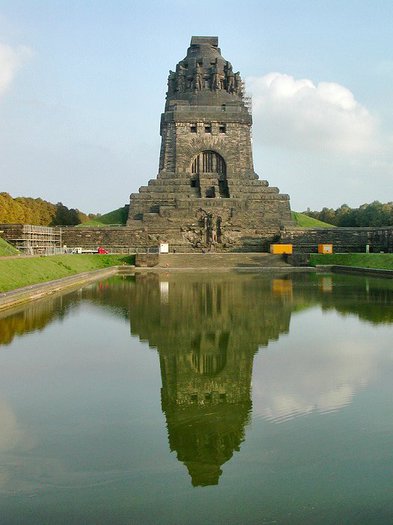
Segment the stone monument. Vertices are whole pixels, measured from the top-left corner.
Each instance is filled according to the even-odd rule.
[[[171,248],[179,250],[265,251],[271,241],[278,237],[281,229],[292,224],[288,195],[280,194],[278,189],[259,179],[254,171],[251,140],[252,117],[244,92],[244,85],[238,72],[234,72],[231,63],[222,57],[217,37],[193,36],[185,58],[178,63],[175,71],[169,72],[165,111],[161,117],[161,147],[158,177],[130,196],[130,207],[127,226],[132,229],[147,232],[150,243],[169,242]]]

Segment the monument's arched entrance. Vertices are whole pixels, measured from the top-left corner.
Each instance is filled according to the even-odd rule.
[[[216,152],[211,150],[206,150],[199,153],[193,160],[191,170],[192,174],[191,179],[191,187],[196,188],[197,190],[198,197],[207,198],[213,198],[218,197],[225,198],[229,198],[229,192],[226,174],[226,163],[222,156]]]

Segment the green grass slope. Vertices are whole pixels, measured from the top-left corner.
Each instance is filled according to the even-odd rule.
[[[297,226],[307,228],[330,228],[335,227],[335,226],[318,220],[301,213],[292,211],[292,218]]]
[[[3,292],[30,285],[57,279],[85,272],[114,266],[134,263],[134,256],[114,255],[83,254],[81,255],[63,255],[43,257],[0,259],[0,292]]]
[[[310,254],[310,263],[312,266],[319,265],[338,265],[360,267],[365,268],[382,269],[393,270],[393,254],[368,253],[350,253],[346,254]]]
[[[19,251],[11,245],[4,240],[4,239],[0,237],[0,257],[6,256],[15,255],[19,254]]]
[[[78,227],[99,227],[111,225],[125,225],[127,220],[128,210],[128,205],[100,216],[78,225]],[[292,212],[292,217],[296,225],[300,227],[319,228],[323,227],[324,228],[335,227],[329,224],[307,216],[307,215],[297,212]]]
[[[127,220],[128,212],[128,206],[124,206],[93,219],[78,225],[78,227],[99,227],[111,225],[125,225]]]

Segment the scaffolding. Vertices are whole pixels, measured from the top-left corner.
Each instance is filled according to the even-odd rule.
[[[245,107],[246,107],[250,115],[252,114],[252,97],[250,94],[246,93],[243,98]]]
[[[56,228],[43,226],[16,224],[0,224],[0,231],[2,237],[20,251],[23,255],[51,255],[59,253],[63,253],[62,242],[62,233],[61,228]]]

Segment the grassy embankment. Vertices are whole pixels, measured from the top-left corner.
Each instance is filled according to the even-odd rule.
[[[358,267],[365,268],[382,269],[393,270],[393,254],[369,253],[345,253],[341,254],[310,254],[310,265],[314,266],[319,265],[337,265]]]
[[[0,257],[7,256],[15,255],[19,254],[19,251],[11,245],[4,240],[4,239],[0,237]]]
[[[128,207],[119,208],[108,213],[100,216],[94,219],[90,219],[89,221],[79,224],[78,227],[99,227],[125,225],[127,220],[128,211]],[[319,228],[323,228],[336,227],[332,225],[318,220],[301,213],[292,211],[292,218],[296,225],[300,227]]]
[[[292,218],[296,225],[300,227],[309,228],[334,228],[335,226],[318,220],[301,213],[292,211]]]
[[[100,227],[114,225],[118,226],[125,225],[127,221],[128,211],[128,207],[124,206],[100,216],[95,219],[90,219],[89,221],[79,224],[78,227]]]
[[[30,285],[57,279],[81,273],[117,265],[134,264],[135,256],[115,255],[81,254],[83,255],[64,255],[45,257],[20,258],[0,259],[0,292],[3,292]]]
[[[128,209],[126,206],[118,209],[78,225],[78,227],[100,227],[114,225],[125,225],[127,220]],[[297,226],[307,228],[325,228],[336,227],[332,225],[318,220],[301,213],[292,211],[292,218]]]

